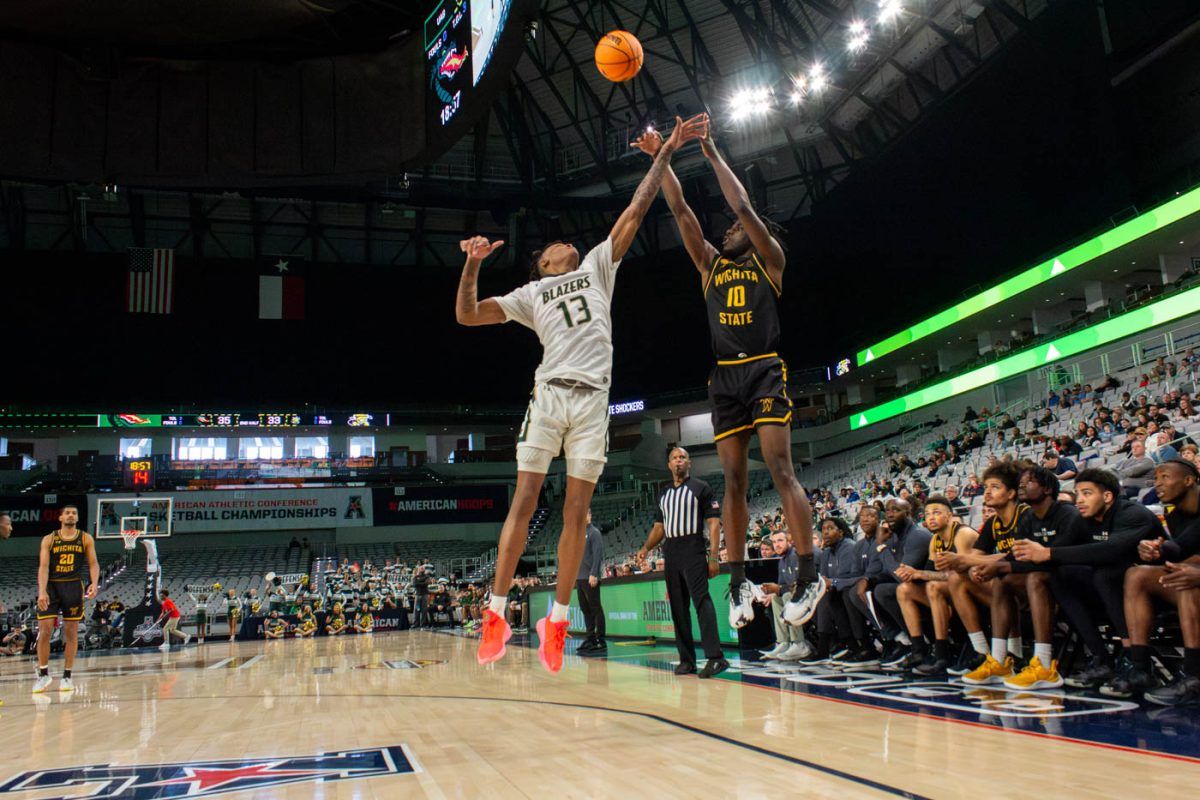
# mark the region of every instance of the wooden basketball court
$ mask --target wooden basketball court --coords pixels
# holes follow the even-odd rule
[[[76,692],[32,696],[33,662],[22,659],[0,661],[0,798],[143,798],[226,795],[242,798],[557,797],[814,797],[1119,796],[1184,797],[1200,784],[1200,743],[1194,710],[1153,712],[1060,696],[987,692],[963,699],[964,690],[943,684],[916,684],[748,662],[711,681],[671,674],[672,647],[610,645],[607,660],[570,656],[559,676],[544,672],[532,647],[516,645],[498,665],[478,667],[472,638],[441,633],[405,632],[349,638],[193,645],[176,651],[83,655],[76,664]],[[54,660],[50,674],[60,675],[62,660]]]

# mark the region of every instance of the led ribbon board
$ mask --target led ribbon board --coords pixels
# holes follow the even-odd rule
[[[856,362],[859,367],[941,330],[1142,237],[1148,235],[1200,210],[1200,189],[1194,189],[1153,210],[1141,215],[1060,254],[952,307],[947,309],[856,354]]]
[[[1060,338],[1007,357],[996,362],[892,400],[850,417],[850,430],[856,430],[941,401],[959,394],[1036,369],[1064,358],[1070,357],[1162,324],[1200,311],[1200,286]]]

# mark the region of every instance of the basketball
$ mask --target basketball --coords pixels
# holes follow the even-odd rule
[[[596,67],[605,78],[613,82],[623,82],[631,79],[638,74],[643,64],[644,56],[642,45],[634,35],[625,30],[614,30],[604,35],[596,46],[594,56]]]

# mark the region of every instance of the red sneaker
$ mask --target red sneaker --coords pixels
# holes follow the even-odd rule
[[[536,626],[539,639],[538,655],[542,664],[549,672],[556,673],[562,668],[565,643],[569,621],[553,622],[548,617],[539,620]]]
[[[483,611],[482,636],[477,652],[478,663],[482,665],[492,663],[504,657],[506,653],[506,643],[512,636],[511,628],[504,618],[488,608]]]

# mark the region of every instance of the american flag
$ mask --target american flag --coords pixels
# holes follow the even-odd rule
[[[171,314],[173,305],[174,279],[174,249],[129,248],[129,268],[127,278],[128,312],[136,313]]]

